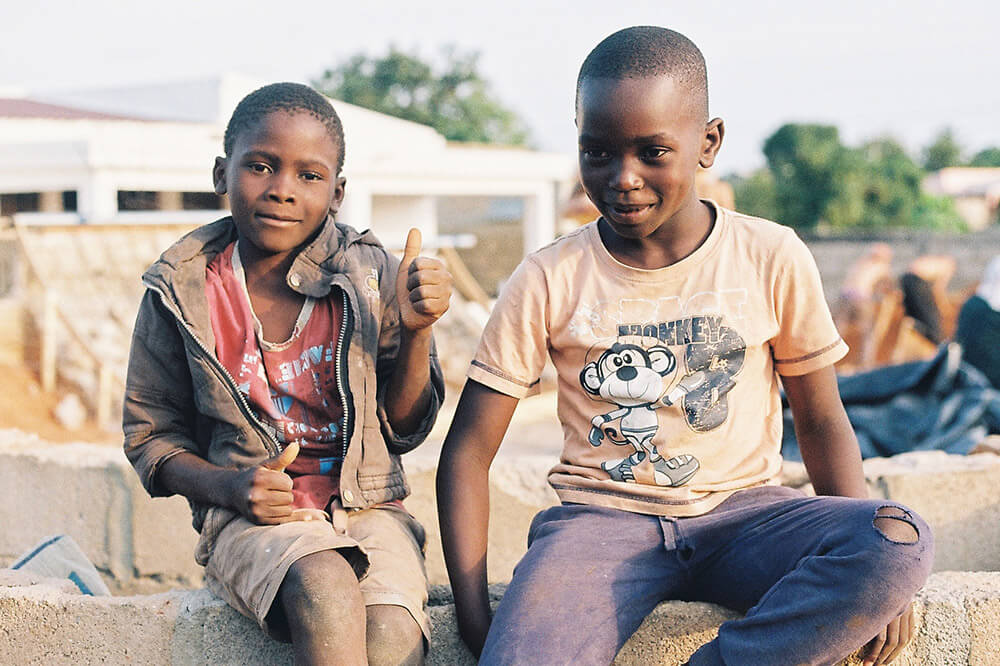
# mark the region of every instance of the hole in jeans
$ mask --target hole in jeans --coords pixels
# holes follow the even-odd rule
[[[916,543],[919,538],[919,532],[913,521],[913,517],[908,511],[896,506],[885,506],[878,509],[873,520],[873,526],[888,540],[895,543],[908,544]]]

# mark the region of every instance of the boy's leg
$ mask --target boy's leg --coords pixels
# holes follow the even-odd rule
[[[568,504],[547,509],[536,516],[529,532],[529,549],[517,567],[493,619],[481,657],[480,664],[608,664],[657,603],[686,583],[673,551],[672,528],[663,529],[666,519],[595,506]]]
[[[268,635],[279,640],[301,639],[302,630],[329,619],[323,613],[346,614],[352,618],[345,630],[350,631],[351,622],[359,623],[362,648],[364,643],[364,609],[358,582],[368,569],[368,560],[355,539],[335,533],[329,523],[319,521],[293,522],[270,526],[256,525],[242,518],[232,518],[220,531],[207,521],[199,546],[206,558],[206,585],[216,594],[241,613],[255,620]],[[316,604],[323,607],[303,622],[298,619],[309,609],[310,598],[316,595]],[[339,628],[332,635],[318,638],[339,638]],[[293,606],[289,615],[285,612],[289,604]]]
[[[291,636],[296,663],[323,664],[366,664],[365,608],[359,584],[352,567],[336,550],[326,550],[302,557],[291,565],[277,593],[283,621]],[[268,618],[269,623],[275,623],[279,604],[275,604]]]
[[[696,582],[690,597],[747,611],[745,617],[722,624],[717,639],[702,647],[692,658],[690,664],[765,664],[788,663],[822,664],[835,663],[872,639],[905,609],[930,572],[933,556],[933,540],[927,523],[906,508],[888,500],[864,500],[836,497],[805,497],[789,489],[770,487],[739,492],[709,515],[677,521],[679,550],[684,553]]]
[[[348,513],[348,534],[356,539],[364,549],[371,563],[368,573],[361,582],[360,589],[367,612],[367,653],[370,664],[416,665],[422,663],[430,641],[430,623],[426,613],[427,583],[424,559],[425,534],[421,525],[403,509],[390,506]]]
[[[420,664],[430,640],[430,626],[426,613],[427,585],[423,552],[425,537],[423,528],[404,509],[380,508],[348,512],[346,533],[339,533],[326,521],[293,522],[275,526],[257,526],[239,517],[231,520],[210,543],[199,544],[206,556],[206,580],[210,589],[243,614],[256,620],[267,634],[280,640],[293,640],[296,649],[313,644],[308,636],[295,634],[297,630],[312,628],[319,645],[340,641],[336,649],[326,649],[324,656],[334,663],[353,663],[347,658],[336,654],[347,642],[342,633],[360,628],[360,649],[353,647],[356,658],[363,658],[365,646],[370,664]],[[324,606],[315,614],[308,613],[313,602]],[[349,614],[341,621],[330,618],[339,613]]]

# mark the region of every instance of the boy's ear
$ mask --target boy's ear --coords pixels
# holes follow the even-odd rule
[[[214,186],[214,190],[217,195],[223,195],[227,193],[227,186],[225,173],[227,161],[225,157],[216,157],[212,172]]]
[[[329,208],[330,214],[334,215],[338,212],[344,198],[346,189],[346,178],[337,175],[334,189]]]
[[[725,131],[724,123],[721,118],[714,118],[707,123],[699,163],[701,167],[706,169],[712,166],[721,147]]]

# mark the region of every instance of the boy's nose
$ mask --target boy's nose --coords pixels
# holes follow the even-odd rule
[[[627,158],[624,158],[618,162],[611,175],[609,185],[613,189],[621,192],[639,189],[642,185],[642,181],[632,161]]]
[[[279,173],[274,175],[270,182],[270,186],[267,191],[268,198],[275,201],[284,202],[294,201],[295,197],[293,183],[292,179]]]

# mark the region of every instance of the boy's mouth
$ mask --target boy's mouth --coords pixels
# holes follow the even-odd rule
[[[607,205],[610,213],[617,217],[626,218],[637,217],[649,210],[653,207],[653,204],[630,204],[608,203]]]
[[[256,217],[265,223],[283,225],[293,224],[299,222],[299,219],[294,217],[279,215],[264,213],[257,213]]]

